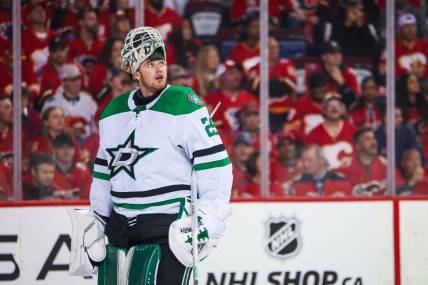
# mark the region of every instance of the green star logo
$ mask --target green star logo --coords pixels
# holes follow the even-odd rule
[[[108,166],[110,170],[110,176],[111,178],[118,174],[120,171],[124,171],[131,177],[135,180],[135,176],[134,167],[140,159],[158,149],[159,148],[141,148],[134,144],[135,136],[135,129],[126,140],[123,144],[121,144],[114,148],[109,148],[105,150],[110,154],[111,158]]]

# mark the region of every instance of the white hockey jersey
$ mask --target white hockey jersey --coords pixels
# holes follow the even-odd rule
[[[190,189],[192,168],[196,171],[199,201],[201,205],[215,214],[220,206],[229,203],[232,181],[232,167],[228,155],[203,103],[191,88],[168,85],[155,100],[146,105],[136,107],[133,99],[134,91],[122,95],[112,100],[102,114],[99,122],[100,145],[94,167],[90,196],[91,208],[103,216],[109,216],[112,209],[119,213],[128,217],[133,217],[140,214],[159,213],[177,214],[182,208],[185,197],[190,195]]]

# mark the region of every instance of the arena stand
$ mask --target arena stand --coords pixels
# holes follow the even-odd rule
[[[233,204],[236,212],[225,248],[207,264],[206,284],[233,284],[241,279],[244,284],[290,284],[283,280],[298,280],[295,284],[334,284],[349,279],[346,284],[404,284],[426,284],[428,280],[422,273],[426,266],[423,262],[428,255],[421,241],[427,236],[428,152],[428,100],[427,5],[422,1],[410,0],[397,7],[396,74],[396,168],[392,170],[386,167],[386,116],[385,1],[342,0],[329,2],[276,0],[270,2],[269,54],[270,184],[268,197],[261,197],[259,88],[260,84],[260,48],[259,33],[259,1],[188,0],[181,3],[166,0],[161,8],[146,0],[145,23],[158,28],[166,41],[170,83],[189,85],[204,99],[210,110],[221,100],[222,104],[213,119],[234,165]],[[86,207],[92,169],[98,147],[97,123],[101,113],[111,99],[136,86],[121,69],[119,60],[123,37],[136,23],[135,1],[22,1],[22,31],[23,137],[22,141],[23,201],[15,201],[13,188],[12,51],[11,1],[0,1],[0,193],[2,217],[14,217],[3,225],[0,240],[10,246],[9,265],[0,276],[12,284],[30,284],[37,279],[49,284],[65,279],[69,226],[63,207]],[[33,236],[13,223],[41,223],[33,220],[46,214],[55,217],[49,239],[39,247],[53,254],[35,261],[41,268],[24,269],[35,258],[22,243]],[[290,245],[286,254],[273,252],[268,230],[260,227],[277,223],[301,229],[303,238],[297,239],[298,231],[291,232],[297,245]],[[246,238],[244,225],[260,235],[245,242],[243,248],[258,244],[260,253],[243,253],[237,264],[221,263],[220,256],[233,260],[227,250]],[[57,102],[54,95],[74,89],[75,97],[65,102]],[[393,192],[386,187],[387,170],[396,174],[396,187]],[[268,272],[263,266],[249,263],[252,258],[272,265]],[[356,244],[348,251],[338,237],[348,234],[347,244]],[[331,244],[320,257],[315,252],[326,244]],[[84,108],[68,107],[85,100]],[[256,216],[251,211],[261,214],[251,222],[245,215]],[[319,217],[310,217],[313,209]],[[363,41],[368,47],[357,46]]]

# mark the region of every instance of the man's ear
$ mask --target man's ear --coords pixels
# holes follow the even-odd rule
[[[140,81],[141,77],[141,76],[138,70],[137,70],[133,77],[134,80]]]

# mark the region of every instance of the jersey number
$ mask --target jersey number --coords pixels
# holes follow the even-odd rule
[[[215,135],[218,135],[218,133],[214,125],[212,120],[206,117],[201,118],[201,120],[202,124],[205,126],[205,130],[208,136],[211,137]]]

